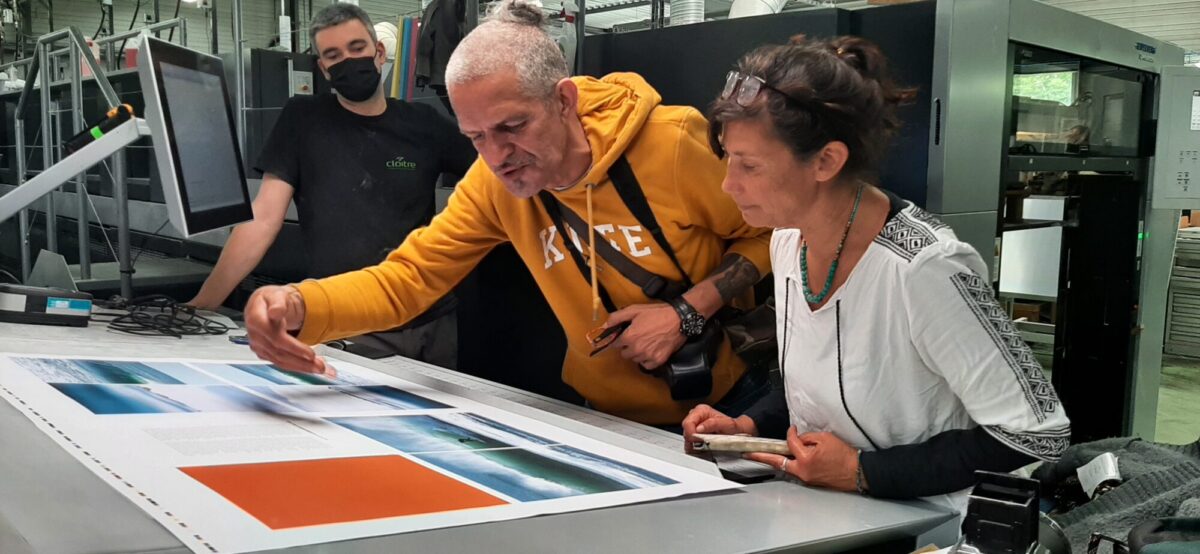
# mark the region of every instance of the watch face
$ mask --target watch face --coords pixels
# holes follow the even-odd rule
[[[680,332],[687,337],[699,336],[702,332],[706,321],[704,317],[699,313],[681,297],[670,303],[676,310],[680,317]]]

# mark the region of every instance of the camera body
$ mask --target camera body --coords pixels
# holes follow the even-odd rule
[[[723,337],[722,330],[716,321],[710,320],[705,325],[701,334],[694,337],[690,337],[684,345],[669,358],[667,363],[660,370],[670,389],[672,399],[677,401],[694,400],[706,398],[711,394],[713,385],[712,370],[716,363]]]

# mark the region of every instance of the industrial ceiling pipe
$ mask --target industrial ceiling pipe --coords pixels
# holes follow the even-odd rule
[[[779,14],[788,0],[735,0],[731,6],[728,18],[752,17],[753,16],[775,14]]]

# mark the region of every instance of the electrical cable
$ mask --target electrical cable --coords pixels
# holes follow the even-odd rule
[[[169,219],[161,224],[156,230],[147,235],[143,235],[143,239],[139,245],[137,254],[134,257],[130,265],[134,266],[142,253],[146,250],[146,244],[149,240],[151,236],[156,235],[166,226],[169,221]]]
[[[22,248],[29,240],[32,232],[35,227],[38,215],[42,212],[35,209],[31,209],[32,214],[30,220],[26,233],[23,239]],[[31,146],[33,147],[28,147],[31,151],[27,157],[25,163],[26,173],[28,173],[28,168],[32,161],[37,148],[37,146]],[[35,143],[40,139],[40,126],[35,133],[35,136],[32,142]],[[22,180],[25,176],[21,176]]]
[[[211,19],[214,12],[210,9],[204,10],[205,22],[204,28],[205,32],[205,44],[210,46],[212,42],[211,23]]]
[[[105,226],[90,195],[87,195],[87,199],[92,211],[95,216],[97,224],[101,232],[103,237],[109,248],[113,260],[118,261],[120,260],[119,256],[110,239]]]
[[[98,38],[101,32],[103,31],[105,22],[108,16],[108,13],[101,4],[101,11],[102,15],[99,26],[96,31],[93,35],[92,39],[94,40]]]
[[[38,216],[41,212],[37,210],[30,210],[32,213],[30,217],[30,221],[27,228],[22,247],[25,247],[25,244],[28,243],[33,229],[35,228]]]
[[[135,24],[144,0],[139,0],[137,4],[129,25],[127,30],[132,30]],[[119,67],[123,59],[125,46],[128,38],[122,40],[122,42],[117,52],[117,66]]]
[[[91,322],[106,323],[110,330],[140,336],[166,336],[171,337],[223,335],[234,329],[216,320],[197,314],[194,307],[179,303],[169,296],[157,294],[127,300],[116,296],[108,301],[96,301],[97,306],[111,310],[117,310],[125,313],[92,313]]]
[[[29,167],[32,162],[34,156],[39,148],[36,144],[40,138],[41,126],[35,128],[35,135],[31,143],[25,145],[25,148],[30,151],[26,158],[25,165],[27,175],[29,172]],[[23,179],[26,176],[22,176]]]
[[[0,269],[0,276],[4,276],[8,279],[14,284],[21,284],[21,280],[14,274],[4,269]]]
[[[176,6],[174,12],[172,19],[177,19],[179,15],[181,6],[182,0],[177,0]],[[170,43],[173,39],[174,34],[175,30],[175,27],[172,27],[169,34],[168,41]]]

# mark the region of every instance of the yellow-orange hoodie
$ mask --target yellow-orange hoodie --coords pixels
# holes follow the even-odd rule
[[[607,319],[592,320],[592,290],[571,259],[568,247],[537,199],[520,199],[510,194],[482,160],[477,160],[451,196],[447,208],[426,227],[413,232],[381,265],[297,285],[306,303],[306,317],[299,339],[312,344],[394,327],[414,318],[459,283],[496,244],[511,242],[533,275],[565,331],[568,343],[562,378],[599,410],[649,424],[676,424],[695,403],[674,402],[664,381],[645,373],[612,348],[590,359],[586,333]],[[733,201],[720,190],[726,167],[707,146],[707,122],[695,108],[660,105],[660,95],[637,74],[617,73],[598,79],[583,77],[573,79],[579,90],[578,112],[592,150],[593,164],[583,183],[595,185],[592,192],[597,240],[607,240],[623,254],[651,272],[679,281],[681,277],[668,257],[622,202],[606,174],[613,161],[624,152],[664,233],[693,282],[701,282],[729,252],[739,254],[752,262],[763,276],[769,272],[769,230],[747,226]],[[599,259],[599,280],[618,307],[651,302],[638,287]],[[721,399],[745,369],[725,342],[714,370],[714,387],[709,403]],[[577,186],[554,194],[565,207],[586,218],[588,186]]]

